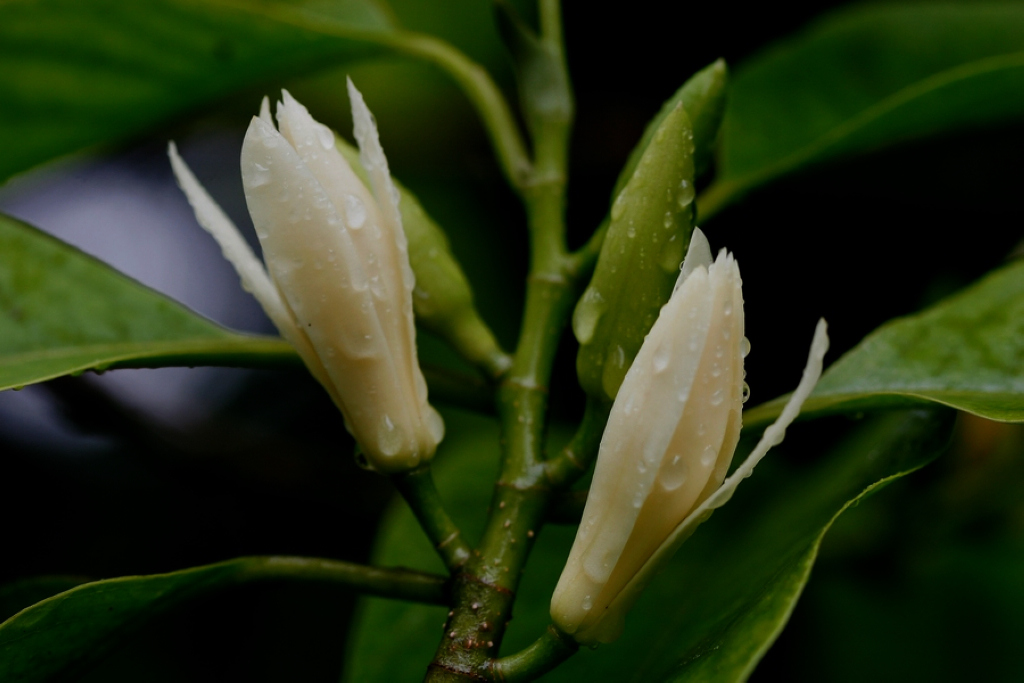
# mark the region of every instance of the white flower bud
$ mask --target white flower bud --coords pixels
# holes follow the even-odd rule
[[[747,460],[726,480],[739,437],[745,391],[743,359],[749,348],[744,332],[741,280],[735,258],[723,249],[713,263],[706,237],[696,229],[675,290],[643,343],[615,399],[601,443],[590,492],[574,545],[552,598],[551,615],[557,626],[583,644],[613,641],[621,631],[625,615],[648,580],[715,507],[723,505],[770,447],[781,442],[784,431],[817,381],[827,344],[824,321],[819,322],[804,378],[777,423],[771,426]]]
[[[241,153],[242,178],[248,207],[262,247],[265,270],[233,225],[205,192],[177,154],[172,142],[169,152],[178,181],[193,206],[200,224],[218,240],[227,259],[236,267],[245,288],[254,294],[285,339],[289,341],[344,414],[345,422],[374,469],[387,473],[408,470],[431,458],[444,433],[443,421],[427,401],[426,385],[417,360],[412,304],[413,280],[396,192],[372,117],[357,89],[348,81],[355,131],[361,150],[361,161],[371,179],[372,193],[361,182],[335,146],[334,132],[316,121],[286,90],[276,109],[280,131],[273,126],[267,99],[247,131]]]

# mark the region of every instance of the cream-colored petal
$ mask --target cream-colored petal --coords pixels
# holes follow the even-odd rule
[[[436,446],[430,413],[409,405],[409,392],[401,369],[416,358],[391,354],[387,330],[382,328],[378,306],[361,253],[335,204],[288,140],[258,117],[251,123],[242,150],[243,179],[248,203],[270,272],[302,331],[308,336],[326,371],[351,431],[375,467],[383,471],[406,469],[431,456]]]
[[[202,186],[178,153],[175,142],[168,142],[168,154],[177,182],[194,210],[198,222],[218,243],[226,260],[234,267],[240,278],[243,288],[255,297],[276,327],[286,336],[294,334],[294,323],[278,292],[269,277],[265,269],[237,228]]]
[[[611,642],[617,638],[622,630],[626,614],[651,579],[676,551],[713,512],[729,500],[742,480],[751,475],[754,468],[772,446],[782,442],[786,429],[798,415],[803,403],[813,390],[822,372],[823,360],[829,344],[825,320],[818,320],[807,363],[800,382],[779,417],[765,432],[761,439],[747,458],[723,484],[720,488],[689,514],[652,556],[648,562],[632,579],[609,606],[603,617],[586,630],[575,633],[573,637],[582,643]]]

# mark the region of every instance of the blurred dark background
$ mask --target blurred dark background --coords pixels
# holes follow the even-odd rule
[[[132,370],[64,379],[0,397],[0,512],[6,518],[0,584],[39,575],[102,577],[167,571],[248,554],[291,554],[366,561],[378,518],[392,494],[387,482],[354,466],[351,440],[324,392],[304,373],[213,369]],[[272,329],[194,220],[172,179],[163,151],[173,137],[199,177],[239,224],[248,227],[237,164],[243,130],[263,94],[285,84],[321,121],[350,131],[343,77],[350,73],[374,111],[392,168],[445,229],[477,293],[479,306],[507,348],[516,339],[526,256],[522,209],[504,184],[474,112],[445,76],[417,63],[391,61],[353,65],[230,97],[215,108],[117,148],[57,162],[0,187],[0,209],[50,231],[226,325],[266,333]],[[952,134],[813,169],[756,192],[703,226],[714,248],[727,246],[742,264],[751,355],[747,366],[753,405],[791,389],[817,317],[829,319],[833,360],[881,323],[935,301],[1002,263],[1021,238],[1020,159],[1024,154],[1024,125]],[[986,679],[1020,679],[1023,666],[1011,655],[1024,632],[1024,508],[1020,429],[962,419],[951,455],[846,514],[832,534],[789,628],[754,676],[796,680],[955,680],[984,671]],[[570,68],[577,95],[577,121],[572,147],[569,221],[572,244],[581,243],[604,216],[617,173],[649,118],[690,74],[721,56],[733,66],[839,3],[686,6],[684,20],[667,2],[600,12],[592,3],[566,2],[565,17]],[[184,609],[144,629],[84,680],[190,681],[337,681],[352,601],[344,592],[308,587],[264,586],[241,589]],[[487,66],[513,99],[511,75],[484,0],[400,1],[392,3],[405,26],[442,35]],[[551,394],[558,419],[574,419],[582,404],[574,379],[574,347],[568,334]],[[841,436],[843,427],[832,421],[791,430],[802,435],[788,457],[812,459]],[[437,340],[422,338],[423,355],[444,356]]]

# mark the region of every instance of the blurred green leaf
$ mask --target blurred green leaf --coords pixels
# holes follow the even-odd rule
[[[383,51],[379,40],[392,29],[390,14],[378,0],[291,0],[285,3],[256,0],[154,0],[138,3],[109,0],[11,0],[0,4],[0,96],[5,104],[0,111],[0,181],[43,161],[92,145],[125,138],[203,104],[219,100],[240,89]]]
[[[89,579],[67,576],[43,576],[24,579],[0,586],[0,624],[22,610],[38,602],[87,582]]]
[[[816,22],[798,35],[775,46],[736,69],[729,96],[718,163],[718,177],[699,202],[699,215],[708,217],[753,188],[802,167],[846,154],[861,152],[962,127],[980,126],[1024,115],[1024,5],[971,3],[931,5],[921,3],[908,6],[866,5],[841,11]]]
[[[781,631],[806,581],[822,538],[837,515],[882,483],[925,465],[948,440],[952,414],[919,412],[890,414],[873,422],[810,472],[771,478],[767,466],[739,489],[731,502],[700,527],[661,576],[655,579],[627,620],[626,633],[620,641],[592,652],[585,650],[545,677],[544,681],[650,681],[669,674],[680,680],[742,681]],[[441,637],[445,616],[444,609],[366,599],[356,621],[345,681],[420,681]],[[498,426],[487,418],[445,415],[458,441],[444,444],[434,473],[453,510],[469,519],[488,504],[497,450]],[[512,653],[531,643],[549,623],[549,600],[575,535],[575,528],[548,526],[542,531],[525,573],[502,654]],[[399,504],[385,517],[375,559],[436,570],[439,565],[411,514]]]
[[[1024,422],[1024,261],[1017,261],[992,273],[965,290],[917,314],[892,320],[880,327],[830,367],[804,405],[803,417],[936,402],[994,420],[1010,422]],[[744,428],[757,429],[775,419],[781,411],[787,397],[781,397],[744,412]]]
[[[403,574],[401,570],[375,571],[340,561],[289,557],[243,557],[215,564],[158,575],[124,577],[87,583],[44,600],[20,612],[0,625],[0,680],[21,683],[50,681],[59,676],[72,677],[129,637],[144,623],[198,597],[217,591],[261,580],[288,580],[360,586],[363,591],[393,593],[392,588],[412,599],[439,601],[443,594],[441,577]]]
[[[123,275],[99,261],[22,222],[0,215],[0,391],[91,369],[102,370],[114,367],[161,367],[171,365],[300,365],[292,348],[281,339],[243,335],[226,330]]]

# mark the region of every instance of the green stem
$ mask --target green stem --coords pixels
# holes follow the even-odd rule
[[[494,661],[492,665],[492,679],[504,683],[524,683],[532,681],[553,669],[578,651],[578,645],[569,637],[551,624],[542,636],[532,644],[518,653]]]
[[[611,407],[610,403],[587,397],[583,419],[572,440],[566,445],[558,456],[548,461],[545,465],[548,481],[555,487],[565,487],[570,485],[586,472],[598,452],[600,443]]]
[[[598,227],[584,245],[569,256],[569,266],[571,274],[576,278],[581,280],[592,272],[598,259],[610,222],[610,215]]]
[[[469,558],[471,550],[461,533],[446,511],[436,488],[429,465],[424,466],[392,477],[396,486],[405,499],[448,569],[453,572],[461,568]]]
[[[224,564],[238,564],[240,581],[246,583],[250,582],[282,580],[342,584],[360,593],[401,600],[443,605],[447,604],[446,577],[400,568],[378,568],[335,560],[281,556],[240,557]]]
[[[406,32],[401,32],[381,39],[398,52],[429,61],[448,73],[462,89],[479,113],[494,146],[500,163],[510,184],[517,190],[523,188],[533,169],[521,134],[506,100],[486,70],[449,44],[432,36]]]
[[[502,464],[481,543],[463,569],[453,576],[453,608],[426,680],[436,683],[496,680],[495,658],[509,619],[520,576],[554,494],[545,465],[544,439],[549,383],[557,346],[568,319],[577,290],[565,244],[565,195],[568,142],[572,121],[572,96],[565,70],[559,1],[540,0],[541,40],[561,71],[562,92],[555,93],[566,107],[532,107],[526,112],[534,142],[534,168],[520,188],[527,210],[531,251],[523,324],[511,367],[498,386],[497,401],[502,441]],[[557,646],[552,633],[520,656],[506,660],[505,668],[514,676],[540,675],[543,662],[557,663],[554,653],[571,649],[567,642]],[[521,99],[530,104],[545,101],[526,91]],[[551,88],[551,80],[538,87]]]

